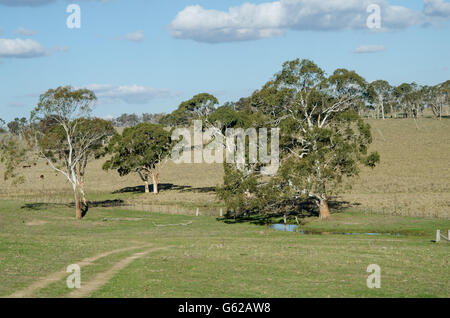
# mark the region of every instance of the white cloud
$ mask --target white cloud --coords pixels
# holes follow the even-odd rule
[[[364,45],[354,49],[354,51],[353,52],[358,54],[367,53],[375,53],[385,51],[385,47],[382,45]]]
[[[47,53],[43,46],[39,43],[33,40],[29,39],[0,39],[0,57],[13,58],[30,58],[43,56],[48,54]]]
[[[14,31],[14,33],[15,35],[30,36],[36,35],[39,32],[31,30],[21,27]]]
[[[426,13],[412,10],[406,7],[390,5],[386,0],[282,0],[257,4],[246,3],[235,7],[230,7],[228,11],[208,10],[199,5],[191,5],[180,11],[170,24],[168,29],[175,38],[190,39],[201,42],[215,43],[248,40],[254,40],[281,35],[288,30],[310,30],[314,31],[367,29],[367,19],[370,14],[366,9],[372,4],[378,4],[381,10],[382,26],[383,30],[403,29],[412,26],[431,22],[433,20]],[[444,0],[425,0],[437,4],[442,4]]]
[[[424,13],[429,16],[434,16],[448,18],[450,17],[450,3],[446,2],[443,1],[445,0],[425,0],[425,2]]]
[[[140,30],[138,31],[129,33],[124,36],[124,39],[130,41],[135,42],[139,42],[143,41],[145,37],[144,32],[145,31]]]
[[[158,89],[136,85],[126,85],[122,86],[118,85],[102,84],[91,84],[84,87],[88,89],[93,90],[98,98],[113,99],[122,101],[129,104],[143,104],[148,102],[153,99],[158,98],[162,98],[175,96],[176,95],[167,90],[163,89]]]

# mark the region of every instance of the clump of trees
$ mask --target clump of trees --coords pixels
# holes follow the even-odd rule
[[[369,84],[367,92],[367,97],[366,106],[361,109],[363,113],[369,110],[373,112],[375,118],[380,118],[385,119],[388,115],[392,118],[396,117],[413,118],[417,118],[424,115],[425,109],[430,109],[434,117],[438,119],[442,119],[443,111],[446,106],[450,106],[449,94],[450,80],[434,86],[422,86],[415,83],[403,83],[397,86],[392,86],[386,81],[380,79]]]
[[[163,113],[152,114],[146,113],[145,113],[140,116],[136,114],[129,114],[125,113],[111,120],[111,121],[115,127],[132,127],[140,123],[146,123],[157,124],[167,115]]]
[[[226,164],[225,171],[224,186],[219,189],[219,195],[236,215],[259,213],[279,214],[298,213],[302,202],[313,199],[317,206],[321,220],[330,217],[328,202],[329,196],[337,191],[339,185],[349,178],[358,175],[360,165],[375,166],[380,159],[378,153],[368,153],[368,147],[372,141],[369,125],[363,121],[356,111],[360,104],[365,102],[368,85],[364,79],[353,71],[338,69],[328,78],[323,70],[310,60],[297,60],[285,62],[282,70],[260,90],[255,92],[248,101],[245,112],[249,113],[249,118],[264,117],[264,122],[281,128],[280,154],[281,165],[276,175],[268,180],[261,178],[258,167],[250,167],[245,171],[238,171],[235,166]]]
[[[162,125],[142,123],[134,127],[125,128],[122,134],[114,136],[106,148],[106,152],[112,156],[103,166],[103,170],[117,170],[120,176],[127,175],[131,173],[137,173],[145,185],[145,193],[149,193],[149,181],[151,177],[153,184],[153,192],[157,195],[159,181],[160,169],[167,161],[172,147],[171,136],[170,132],[164,129]]]
[[[20,118],[16,118],[12,121],[7,124],[8,130],[11,134],[18,136],[23,137],[23,135],[27,126],[27,119],[24,117]]]

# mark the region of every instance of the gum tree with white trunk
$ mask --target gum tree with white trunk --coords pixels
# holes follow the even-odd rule
[[[285,62],[281,72],[252,96],[253,104],[258,110],[271,118],[272,125],[280,127],[281,166],[279,172],[271,181],[261,195],[262,201],[271,197],[276,207],[280,201],[276,198],[279,194],[284,201],[293,201],[290,199],[309,198],[315,201],[319,210],[320,219],[330,218],[329,196],[337,190],[339,185],[346,179],[358,174],[360,164],[374,167],[379,160],[378,153],[368,153],[368,146],[372,141],[370,128],[355,111],[364,101],[367,91],[367,84],[364,79],[354,72],[343,69],[336,70],[331,76],[327,77],[322,69],[310,60],[297,60]]]
[[[149,182],[151,177],[153,184],[153,190],[154,194],[158,194],[158,189],[160,170],[162,166],[166,163],[172,147],[171,134],[160,125],[154,124],[142,123],[133,127],[125,128],[122,134],[114,136],[106,148],[106,152],[111,154],[111,158],[107,160],[103,167],[104,170],[117,170],[120,176],[127,175],[131,173],[135,173],[139,175],[145,186],[145,193],[150,193]]]
[[[83,215],[82,206],[80,198],[81,191],[83,186],[80,179],[80,166],[94,146],[106,137],[105,131],[93,129],[86,129],[85,124],[90,118],[96,97],[92,91],[85,89],[77,89],[67,86],[49,90],[41,95],[37,107],[32,111],[30,128],[27,135],[29,143],[41,158],[46,160],[49,166],[65,177],[71,186],[74,195],[77,219],[82,219]]]

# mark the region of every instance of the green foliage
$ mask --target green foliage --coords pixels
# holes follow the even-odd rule
[[[23,117],[21,118],[15,118],[13,121],[9,122],[7,126],[10,133],[15,135],[22,136],[27,125],[27,119]]]
[[[81,89],[75,90],[69,86],[64,87],[59,87],[55,89],[50,89],[45,93],[40,96],[38,106],[33,111],[31,117],[33,120],[38,119],[43,119],[48,116],[55,116],[56,120],[61,121],[71,121],[88,116],[92,110],[92,105],[97,99],[94,93],[87,89]]]
[[[158,165],[164,161],[170,153],[172,145],[170,132],[166,131],[161,125],[144,123],[140,123],[134,127],[125,128],[122,135],[115,135],[111,140],[109,144],[106,148],[106,152],[112,155],[111,159],[107,160],[103,167],[106,170],[115,169],[122,176],[132,173],[138,173],[144,175],[148,180],[148,176],[153,170],[157,169]]]
[[[260,90],[254,93],[248,102],[252,111],[251,118],[260,116],[264,125],[276,125],[280,128],[281,166],[277,174],[271,178],[259,178],[257,169],[243,173],[231,167],[225,169],[224,187],[219,190],[219,197],[224,199],[229,209],[242,213],[274,213],[299,212],[299,203],[312,199],[322,202],[330,195],[338,192],[340,186],[349,178],[358,175],[360,165],[376,166],[380,158],[377,153],[368,154],[368,147],[372,140],[370,128],[355,111],[368,95],[368,86],[365,80],[355,72],[340,68],[327,78],[325,72],[310,60],[297,60],[283,63],[283,69]]]
[[[258,203],[254,194],[258,190],[259,176],[255,174],[247,174],[235,168],[235,165],[229,164],[224,164],[224,184],[216,189],[218,197],[226,203],[228,211],[233,211],[235,216],[240,216],[244,214],[258,213],[261,207]]]
[[[433,113],[436,118],[441,118],[444,106],[450,106],[450,80],[434,86],[424,86],[421,90],[422,99],[425,105],[431,109]]]
[[[212,95],[206,93],[202,93],[195,96],[187,101],[182,102],[179,106],[177,110],[168,115],[164,116],[161,120],[161,124],[171,126],[186,126],[190,124],[192,120],[193,120],[207,116],[213,112],[218,102],[217,98]]]

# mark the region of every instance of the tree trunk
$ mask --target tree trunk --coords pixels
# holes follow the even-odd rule
[[[319,203],[318,204],[320,214],[319,215],[320,220],[325,220],[329,218],[331,216],[328,203],[328,199],[326,195],[324,194],[320,199]]]
[[[149,184],[148,180],[146,180],[144,181],[145,187],[145,193],[149,193],[150,192],[149,189]]]
[[[82,218],[82,212],[81,205],[79,197],[78,189],[75,188],[74,190],[74,194],[76,210],[76,218],[79,220],[83,219]]]
[[[390,114],[391,120],[393,117],[393,107],[391,102],[390,104]]]
[[[153,183],[153,192],[154,194],[158,194],[159,192],[158,188],[159,180],[159,174],[154,174],[152,175]]]
[[[85,191],[84,188],[84,180],[82,176],[81,179],[79,186],[80,187],[81,199],[81,200],[85,207],[89,206],[88,205],[88,204]]]

